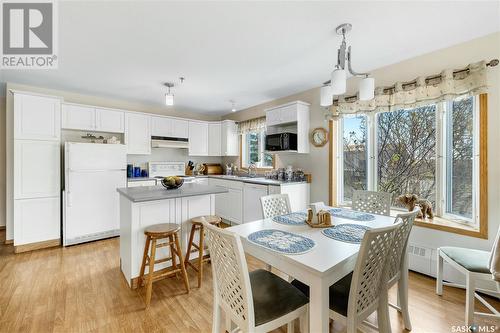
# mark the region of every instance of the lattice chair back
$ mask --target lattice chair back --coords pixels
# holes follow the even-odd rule
[[[405,261],[409,236],[412,229],[413,223],[419,211],[418,207],[411,212],[399,214],[397,215],[394,223],[400,224],[400,227],[396,231],[394,238],[393,245],[387,259],[388,271],[388,280],[390,284],[399,279],[401,272],[404,268]]]
[[[261,202],[262,210],[264,218],[270,218],[281,215],[287,214],[291,212],[289,199],[288,194],[277,194],[273,195],[264,196],[260,198]]]
[[[387,281],[387,276],[386,259],[391,249],[396,231],[400,224],[398,223],[388,227],[367,230],[363,238],[352,278],[349,297],[347,318],[357,318],[358,322],[364,319],[377,308],[380,294],[384,290],[382,287]]]
[[[248,270],[241,241],[238,236],[233,233],[211,225],[207,223],[203,223],[206,232],[207,242],[210,253],[214,287],[214,300],[231,319],[234,323],[244,331],[248,331],[250,327],[254,327],[255,322],[253,304],[253,300]]]
[[[384,192],[368,191],[357,190],[353,192],[352,209],[359,211],[376,214],[390,216],[390,211],[392,198],[392,194]]]

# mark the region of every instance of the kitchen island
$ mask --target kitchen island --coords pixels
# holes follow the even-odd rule
[[[121,270],[131,288],[135,289],[138,285],[138,279],[145,243],[144,229],[151,225],[161,223],[174,223],[181,226],[180,239],[183,257],[186,252],[189,232],[191,227],[190,219],[196,216],[215,214],[215,195],[227,192],[224,188],[217,186],[211,186],[194,183],[185,183],[180,189],[167,190],[161,186],[155,186],[124,188],[117,189],[120,195],[120,264]],[[157,259],[170,256],[168,247],[157,248]],[[155,271],[169,267],[172,263],[168,261],[155,266]],[[196,257],[197,253],[192,253],[192,258]]]

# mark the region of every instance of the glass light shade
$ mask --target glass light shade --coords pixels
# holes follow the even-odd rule
[[[346,93],[346,71],[341,69],[335,69],[331,74],[331,82],[332,94],[335,95],[341,95]]]
[[[374,99],[375,82],[374,78],[367,77],[367,78],[362,79],[359,84],[359,100],[364,101],[366,101]]]
[[[320,105],[324,107],[331,106],[333,102],[333,97],[332,90],[330,85],[326,85],[321,87],[320,92],[321,97],[320,98]]]
[[[166,93],[165,96],[165,104],[168,106],[173,106],[174,104],[174,95],[169,93]]]

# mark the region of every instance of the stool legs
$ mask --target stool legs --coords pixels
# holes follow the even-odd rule
[[[144,281],[145,266],[146,266],[148,255],[150,244],[150,237],[145,236],[147,237],[146,238],[143,256],[140,272],[138,284],[140,284],[137,286],[141,287],[143,285]]]
[[[190,255],[192,251],[194,236],[197,228],[196,225],[193,224],[191,228],[188,244],[185,261],[185,264],[186,268],[189,263]]]
[[[198,288],[202,287],[201,286],[203,271],[203,264],[204,260],[203,256],[204,248],[204,230],[202,225],[193,224],[191,229],[187,251],[185,260],[185,264],[186,268],[190,266],[197,272]],[[190,256],[193,251],[192,249],[193,247],[198,250],[198,258],[196,259],[197,263],[196,267],[191,261],[190,263]],[[199,233],[199,243],[197,244],[194,243],[194,236],[197,230]]]
[[[149,270],[146,293],[146,308],[149,308],[150,304],[152,289],[154,266],[155,262],[156,248],[156,239],[153,239],[151,245],[151,254],[149,258]]]
[[[204,229],[202,225],[200,228],[199,243],[199,247],[198,266],[198,288],[202,287],[201,286],[201,283],[203,271],[203,260],[204,240]]]
[[[139,286],[144,285],[146,286],[146,293],[145,297],[146,309],[149,309],[151,298],[153,281],[166,277],[168,277],[174,274],[176,275],[181,272],[183,280],[187,293],[189,293],[189,283],[185,267],[177,232],[163,237],[163,238],[168,239],[168,243],[163,243],[157,244],[157,238],[149,236],[146,236],[145,246],[139,278]],[[171,257],[156,260],[156,248],[166,246],[170,247]],[[158,272],[154,272],[154,268],[155,264],[162,263],[169,260],[172,260],[172,266],[170,270],[161,270]],[[147,280],[144,284],[144,279],[145,268],[147,264],[149,268]],[[179,261],[179,265],[177,265],[177,258]],[[150,252],[148,257],[149,250]]]
[[[189,281],[188,279],[186,270],[182,256],[181,248],[179,243],[179,239],[177,234],[178,233],[174,234],[176,249],[177,254],[179,258],[181,269],[182,274],[184,283],[187,291],[188,294],[190,290],[189,285]]]

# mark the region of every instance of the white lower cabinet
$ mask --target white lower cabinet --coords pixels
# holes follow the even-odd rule
[[[269,188],[268,194],[288,194],[290,202],[290,207],[292,212],[297,211],[306,210],[310,203],[310,183],[298,183],[296,184],[270,185]]]
[[[243,212],[242,208],[243,202],[243,183],[239,181],[234,181],[219,179],[209,178],[209,184],[212,185],[220,186],[228,190],[228,192],[215,195],[215,214],[232,223],[240,224],[243,220]]]
[[[145,243],[144,229],[152,224],[169,223],[176,224],[180,226],[179,240],[183,257],[185,256],[189,234],[191,229],[191,218],[202,215],[214,215],[215,194],[205,195],[135,203],[120,195],[120,263],[121,269],[129,285],[133,285],[133,280],[139,276],[143,255]],[[171,256],[169,246],[161,247],[156,250],[156,256],[157,260]],[[155,271],[171,266],[171,260],[155,264]],[[191,258],[196,258],[198,253],[192,253]],[[194,240],[198,243],[198,234]]]
[[[261,206],[260,198],[264,196],[268,195],[268,185],[253,184],[245,183],[243,187],[243,222],[245,223],[254,221],[262,219],[263,217]]]
[[[60,220],[60,197],[25,199],[20,199],[14,200],[14,245],[17,246],[27,244],[59,239],[61,231]]]
[[[215,214],[228,221],[235,224],[245,223],[255,221],[263,218],[260,197],[273,194],[288,193],[292,211],[298,211],[307,209],[310,199],[310,191],[308,183],[303,183],[276,185],[269,185],[248,183],[238,180],[229,180],[214,178],[209,178],[209,184],[226,188],[229,192],[215,195]]]
[[[237,224],[241,224],[243,222],[242,205],[243,193],[242,189],[240,189],[228,188],[228,193],[229,199],[228,203],[229,209],[229,220]]]
[[[60,143],[55,141],[29,140],[15,140],[14,147],[14,199],[21,199],[51,197],[60,196]]]

